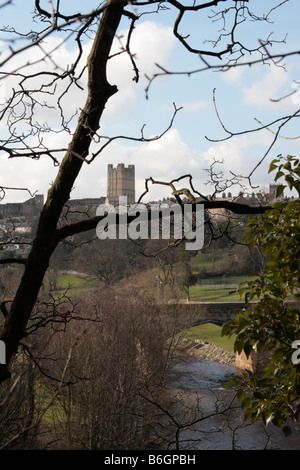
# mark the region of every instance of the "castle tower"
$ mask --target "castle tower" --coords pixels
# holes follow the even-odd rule
[[[279,185],[275,184],[269,184],[269,197],[271,201],[271,202],[280,201],[278,200],[283,200],[284,196],[284,191],[282,194],[278,199],[276,196],[277,189]]]
[[[115,169],[112,164],[108,164],[107,183],[107,195],[109,202],[113,203],[118,201],[119,196],[127,196],[127,202],[130,204],[135,202],[135,165],[128,165],[128,169],[122,164],[119,163]]]

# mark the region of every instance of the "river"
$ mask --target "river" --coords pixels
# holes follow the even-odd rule
[[[237,374],[236,367],[188,355],[183,355],[176,358],[169,374],[169,388],[171,395],[181,400],[181,404],[177,411],[176,419],[182,426],[192,421],[195,423],[179,430],[178,447],[182,450],[229,450],[233,449],[250,450],[274,449],[281,450],[300,450],[300,426],[293,426],[293,432],[291,436],[285,437],[282,431],[271,424],[266,429],[261,423],[246,424],[242,420],[240,406],[235,410],[221,416],[215,415],[216,407],[221,411],[232,400],[232,391],[225,391],[225,385],[230,377]],[[175,449],[174,441],[168,448]],[[207,415],[213,415],[209,419]]]

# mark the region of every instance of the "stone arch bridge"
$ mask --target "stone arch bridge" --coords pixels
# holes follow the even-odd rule
[[[186,327],[190,327],[207,323],[212,323],[221,326],[229,319],[233,319],[239,310],[243,310],[246,306],[244,302],[226,302],[222,303],[212,302],[190,302],[181,300],[179,301],[169,301],[166,310],[169,314],[175,314],[180,316],[182,324]],[[268,362],[269,358],[269,354],[253,352],[248,359],[243,351],[240,355],[236,354],[235,365],[238,369],[248,369],[254,372],[262,370]],[[288,304],[299,308],[299,303],[295,302],[288,302]],[[249,302],[246,308],[250,308],[254,306],[256,302]]]
[[[211,323],[221,326],[229,319],[233,319],[238,311],[246,308],[245,302],[225,302],[221,303],[217,302],[207,302],[179,301],[173,300],[175,301],[169,301],[166,305],[166,310],[170,313],[175,312],[190,321],[193,326],[202,324]],[[247,308],[253,304],[249,303]]]

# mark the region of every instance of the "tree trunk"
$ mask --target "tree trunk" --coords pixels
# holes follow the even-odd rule
[[[87,63],[88,67],[88,96],[84,107],[80,115],[75,132],[60,166],[56,179],[48,192],[48,196],[40,216],[35,238],[25,266],[24,273],[2,330],[0,339],[6,343],[7,365],[0,365],[0,382],[6,379],[9,375],[7,366],[17,350],[20,340],[26,335],[25,330],[39,293],[50,258],[59,241],[57,234],[57,224],[63,207],[69,198],[71,190],[87,155],[93,137],[99,126],[99,122],[108,99],[118,91],[116,86],[109,85],[106,75],[107,64],[113,40],[123,14],[123,4],[109,4],[103,13]]]

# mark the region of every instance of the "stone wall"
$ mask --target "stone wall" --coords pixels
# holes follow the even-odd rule
[[[35,195],[34,197],[22,203],[12,203],[0,204],[0,219],[11,218],[15,218],[19,217],[32,218],[38,217],[43,207],[44,201],[44,195]]]
[[[191,340],[185,339],[181,339],[177,346],[177,350],[179,354],[186,354],[204,358],[205,359],[217,362],[231,365],[235,365],[236,355],[232,352],[226,350],[219,347],[214,344],[198,339]]]
[[[243,370],[247,369],[254,373],[261,372],[266,365],[270,356],[269,354],[256,353],[252,353],[248,359],[244,352],[237,354],[221,348],[212,343],[209,343],[203,340],[197,339],[191,340],[185,339],[181,339],[177,346],[177,351],[180,355],[185,354],[200,357],[204,359],[234,366],[239,370]]]
[[[235,365],[237,369],[241,369],[242,370],[247,369],[251,371],[251,372],[258,373],[262,371],[263,369],[267,364],[270,358],[270,353],[261,353],[253,352],[248,359],[246,355],[243,351],[242,353],[236,356]]]

